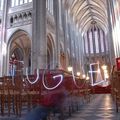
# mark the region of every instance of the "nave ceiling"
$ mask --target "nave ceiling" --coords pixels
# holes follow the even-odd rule
[[[64,0],[64,3],[67,10],[68,8],[68,11],[72,17],[74,21],[78,27],[79,29],[80,27],[81,32],[84,33],[91,25],[92,24],[96,24],[100,27],[106,32],[107,31],[108,23],[107,6],[107,1],[105,0]]]

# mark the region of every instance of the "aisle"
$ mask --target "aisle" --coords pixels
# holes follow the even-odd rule
[[[114,105],[110,94],[100,94],[93,96],[96,98],[92,100],[92,102],[84,106],[76,113],[71,116],[73,117],[66,119],[69,120],[120,120],[120,113],[116,113],[115,109],[115,105]]]

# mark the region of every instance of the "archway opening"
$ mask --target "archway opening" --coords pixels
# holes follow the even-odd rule
[[[12,35],[12,36],[10,40],[9,55],[9,75],[12,76],[19,75],[23,74],[25,70],[24,70],[27,66],[28,68],[30,73],[31,65],[31,52],[30,54],[31,48],[31,43],[28,33],[24,31],[20,30],[16,32]]]
[[[49,69],[53,69],[55,64],[54,61],[54,45],[53,40],[51,35],[48,35],[47,38],[47,68]]]

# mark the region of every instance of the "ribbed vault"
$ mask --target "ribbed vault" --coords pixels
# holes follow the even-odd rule
[[[84,32],[92,25],[90,24],[97,24],[99,26],[105,31],[107,30],[108,23],[107,20],[108,19],[107,14],[107,5],[106,0],[65,0],[65,6],[68,10],[72,17],[73,17],[74,21],[83,33]]]

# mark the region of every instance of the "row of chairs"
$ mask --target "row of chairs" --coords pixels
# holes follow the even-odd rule
[[[18,116],[21,116],[21,112],[22,112],[24,106],[26,106],[28,111],[35,105],[33,104],[39,103],[45,91],[46,94],[48,91],[47,89],[46,91],[42,84],[41,80],[39,80],[35,83],[37,84],[31,84],[27,81],[25,76],[15,76],[14,78],[11,76],[5,76],[0,78],[0,107],[1,115],[5,115],[6,114],[10,116],[11,113],[13,113]],[[69,116],[71,115],[73,111],[75,111],[79,109],[80,101],[81,103],[81,98],[85,101],[89,102],[90,100],[90,89],[87,87],[82,88],[84,89],[72,89],[67,92],[69,92],[69,96],[66,99],[66,101],[64,105],[64,110],[66,110],[66,114],[67,112]],[[30,75],[29,78],[32,80],[34,77],[34,75]],[[7,112],[6,110],[7,108]]]
[[[10,76],[5,76],[0,78],[0,101],[1,107],[0,105],[1,111],[1,115],[5,115],[6,110],[4,109],[7,109],[7,114],[10,115],[10,113],[13,113],[17,115],[21,115],[22,107],[24,105],[26,105],[29,111],[31,109],[32,101],[32,97],[37,96],[38,93],[39,95],[39,91],[35,91],[35,89],[32,90],[30,85],[25,83],[26,81],[23,80],[23,77],[19,76],[17,76],[13,78]]]

